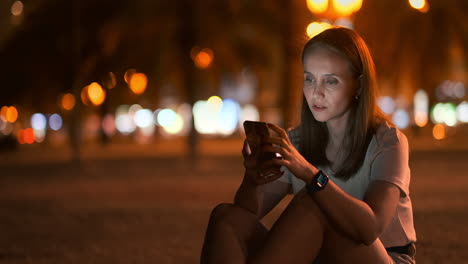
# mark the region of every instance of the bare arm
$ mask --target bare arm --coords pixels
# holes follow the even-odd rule
[[[396,209],[400,193],[398,186],[382,181],[375,181],[369,189],[367,193],[365,201],[359,200],[347,194],[334,183],[330,180],[326,187],[322,190],[313,194],[310,197],[315,200],[320,207],[328,217],[336,228],[355,241],[361,243],[368,245],[372,244],[381,234],[391,219]]]
[[[389,182],[377,180],[371,183],[366,194],[364,201],[354,198],[346,193],[334,183],[331,180],[324,189],[308,196],[315,201],[335,228],[354,241],[368,245],[378,238],[392,218],[397,206],[401,191],[397,186]],[[280,153],[283,157],[283,160],[273,160],[272,163],[286,166],[292,173],[306,182],[306,184],[310,184],[318,170],[315,166],[307,162],[297,150],[292,145],[287,136],[286,132],[277,126],[271,125],[270,127],[276,131],[280,136],[280,138],[272,138],[270,142],[278,146],[269,146],[265,147],[265,151],[272,151]],[[401,148],[400,151],[392,151],[380,156],[376,161],[374,165],[381,163],[383,164],[388,163],[394,164],[395,169],[391,168],[385,168],[388,170],[382,170],[383,166],[373,166],[372,174],[386,173],[389,174],[402,173],[401,169],[401,163],[407,161],[407,157],[404,152],[406,148]]]

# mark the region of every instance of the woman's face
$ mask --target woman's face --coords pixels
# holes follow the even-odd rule
[[[328,49],[321,47],[317,47],[304,56],[304,85],[303,92],[308,104],[310,110],[317,121],[330,123],[343,122],[347,121],[354,94],[355,96],[354,82],[348,61],[336,53]]]

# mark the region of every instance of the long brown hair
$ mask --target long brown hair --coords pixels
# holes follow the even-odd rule
[[[305,45],[302,54],[303,63],[305,56],[317,47],[324,47],[344,57],[349,63],[350,69],[358,85],[356,90],[357,96],[353,100],[350,111],[350,116],[343,144],[345,152],[342,164],[336,169],[335,177],[346,180],[356,173],[362,165],[370,141],[378,125],[383,121],[387,121],[385,117],[376,104],[376,94],[377,90],[375,66],[369,50],[363,39],[354,31],[350,29],[337,27],[326,30],[312,38]],[[325,151],[328,143],[328,129],[325,122],[320,122],[316,120],[311,112],[305,97],[303,97],[301,116],[301,122],[298,128],[301,139],[299,145],[299,151],[309,162],[315,165],[329,165],[330,161],[327,159]]]

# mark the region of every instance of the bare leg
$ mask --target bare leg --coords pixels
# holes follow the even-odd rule
[[[259,221],[256,216],[245,210],[234,205],[223,204],[215,208],[212,213],[202,254],[202,263],[243,263],[268,264],[280,263],[311,264],[318,256],[325,263],[392,263],[379,239],[369,246],[359,244],[344,236],[330,225],[316,203],[305,192],[296,196],[269,232]]]
[[[201,263],[245,263],[246,259],[256,251],[259,246],[263,245],[265,239],[268,232],[266,228],[258,219],[254,214],[238,206],[231,204],[220,204],[212,210],[207,230],[201,256]]]

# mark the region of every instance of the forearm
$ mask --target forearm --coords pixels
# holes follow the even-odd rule
[[[308,196],[315,200],[315,201],[322,211],[338,231],[340,231],[351,239],[359,243],[370,244],[377,238],[379,229],[377,223],[376,217],[371,208],[366,203],[351,196],[346,193],[330,180],[324,189],[310,195]]]
[[[234,199],[234,203],[239,206],[253,213],[258,216],[261,208],[260,201],[259,196],[260,198],[259,190],[258,186],[253,183],[247,181],[245,176],[244,179],[236,193]]]

